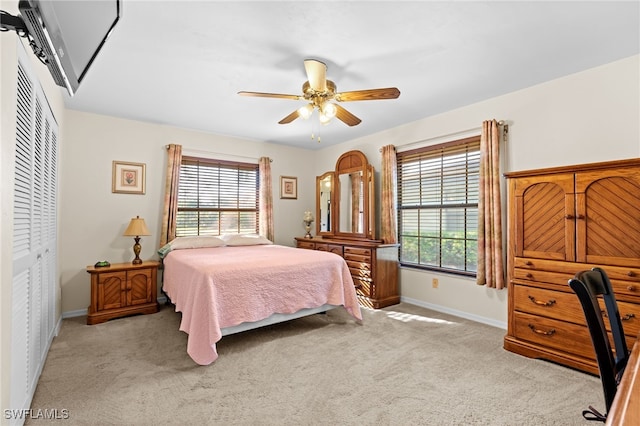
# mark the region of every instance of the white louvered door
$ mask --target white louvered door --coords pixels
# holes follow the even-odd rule
[[[28,409],[55,330],[55,294],[57,226],[57,172],[58,128],[42,88],[30,69],[23,50],[19,49],[18,74],[14,199],[12,308],[11,409]],[[21,424],[25,419],[15,418],[13,424]]]

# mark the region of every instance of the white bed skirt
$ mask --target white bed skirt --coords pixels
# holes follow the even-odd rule
[[[224,336],[246,331],[262,327],[287,321],[327,311],[339,307],[338,305],[325,304],[315,308],[305,308],[291,314],[284,314],[276,313],[265,319],[259,321],[242,323],[234,326],[221,329],[222,336]]]

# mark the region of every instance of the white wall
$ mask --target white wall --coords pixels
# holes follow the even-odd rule
[[[89,281],[84,267],[102,259],[117,262],[130,261],[132,240],[121,235],[130,217],[143,216],[154,235],[142,239],[142,259],[155,258],[159,237],[166,157],[165,146],[170,143],[182,144],[184,148],[244,157],[257,158],[264,155],[272,158],[276,243],[293,246],[293,238],[303,234],[302,213],[313,209],[315,201],[314,177],[334,168],[336,159],[350,148],[362,150],[377,170],[377,187],[379,192],[380,146],[393,144],[399,147],[421,141],[426,144],[442,141],[450,135],[479,128],[483,120],[493,118],[509,122],[509,139],[503,151],[507,171],[638,157],[640,153],[640,91],[638,79],[639,60],[636,56],[619,61],[372,135],[318,151],[313,151],[201,133],[159,125],[67,110],[63,137],[65,166],[61,174],[62,197],[60,266],[63,312],[71,313],[85,310],[89,303]],[[401,295],[404,300],[504,327],[506,323],[506,291],[497,291],[474,285],[474,279],[402,268],[400,273]],[[113,160],[141,162],[147,165],[146,195],[111,194],[111,165]],[[278,180],[279,175],[298,176],[298,200],[280,200]],[[439,277],[439,288],[431,288],[432,277]]]
[[[285,146],[201,133],[177,128],[75,111],[67,110],[67,124],[62,135],[65,141],[62,155],[65,159],[65,167],[61,172],[61,185],[64,203],[62,207],[60,237],[62,248],[60,252],[60,279],[62,291],[62,311],[68,314],[80,313],[88,307],[90,300],[89,276],[84,269],[99,260],[107,260],[112,263],[132,261],[133,257],[133,238],[121,236],[131,217],[138,215],[144,219],[152,235],[141,239],[142,250],[140,255],[141,259],[158,259],[156,252],[159,246],[166,167],[166,145],[172,143],[181,144],[184,150],[217,153],[216,158],[227,157],[241,161],[255,161],[262,156],[270,156],[273,181],[275,243],[293,247],[294,237],[304,235],[303,214],[305,210],[312,210],[315,203],[314,175],[310,173],[306,159],[311,157],[308,151]],[[112,193],[112,164],[113,160],[146,163],[146,193],[142,195]],[[280,199],[279,176],[293,176],[298,178],[298,200]]]
[[[17,53],[23,40],[14,33],[7,32],[0,35],[0,110],[1,114],[0,131],[0,295],[0,407],[5,408],[10,407],[11,353],[10,347],[12,338],[11,331],[13,261],[12,260],[14,172],[16,135],[16,111]],[[32,66],[38,77],[60,128],[64,126],[63,90],[55,85],[46,68],[32,53],[28,44],[25,49]],[[13,15],[18,15],[18,1],[1,1],[0,8]],[[60,316],[60,291],[56,295],[56,322]],[[8,422],[3,415],[0,421],[3,425]],[[59,139],[59,144],[64,145],[63,141]],[[58,167],[62,167],[62,158]],[[57,251],[60,252],[60,244]]]
[[[381,159],[379,148],[392,143],[400,149],[405,145],[424,141],[424,145],[435,143],[471,129],[479,129],[483,120],[491,119],[504,120],[509,124],[509,137],[502,153],[505,159],[505,172],[548,167],[640,157],[640,56],[635,56],[589,70],[411,123],[334,147],[329,147],[319,153],[315,171],[317,175],[334,168],[336,160],[341,153],[350,149],[360,149],[379,172]],[[401,295],[403,300],[478,320],[506,328],[507,312],[507,292],[492,290],[475,284],[475,280],[449,275],[402,268],[400,273]],[[431,282],[434,277],[439,279],[438,289],[432,288]]]

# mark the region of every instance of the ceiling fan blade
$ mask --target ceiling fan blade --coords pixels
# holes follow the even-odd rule
[[[339,105],[336,104],[336,117],[347,125],[352,126],[358,125],[362,121],[360,119]]]
[[[327,90],[326,79],[326,72],[327,68],[325,63],[312,59],[308,59],[304,61],[304,64],[306,72],[310,87],[315,91],[319,92],[323,92]]]
[[[264,97],[297,100],[303,99],[303,97],[299,95],[279,94],[273,93],[255,92],[241,91],[237,93],[242,96]]]
[[[342,102],[349,101],[371,100],[390,99],[395,99],[399,97],[400,91],[394,87],[389,88],[373,89],[355,91],[343,92],[335,94],[335,100]]]
[[[290,114],[281,120],[280,119],[279,124],[287,124],[299,117],[299,114],[297,109]]]

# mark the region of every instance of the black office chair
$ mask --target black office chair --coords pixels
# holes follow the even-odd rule
[[[593,268],[592,270],[579,272],[574,279],[569,280],[569,285],[578,297],[582,306],[594,348],[603,388],[606,408],[606,413],[602,414],[591,406],[582,413],[585,419],[590,420],[605,421],[614,399],[620,379],[626,366],[629,354],[615,297],[611,284],[605,271],[600,268]],[[609,319],[615,350],[614,355],[604,323],[605,315]],[[605,302],[606,314],[601,309],[597,298],[600,294]]]

